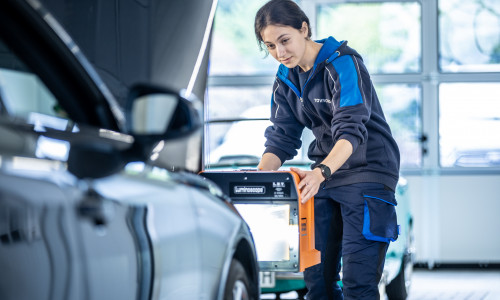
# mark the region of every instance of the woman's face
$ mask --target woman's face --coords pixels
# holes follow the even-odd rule
[[[304,56],[306,47],[307,29],[307,24],[304,31],[304,25],[302,28],[303,30],[298,30],[290,26],[286,26],[268,25],[262,30],[261,34],[263,41],[271,55],[279,62],[283,64],[288,68],[292,68],[300,64]]]

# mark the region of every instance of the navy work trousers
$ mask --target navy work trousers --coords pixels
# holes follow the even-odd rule
[[[396,203],[394,193],[381,184],[375,183],[359,183],[350,185],[320,190],[314,199],[315,203],[315,235],[316,249],[321,250],[321,263],[306,269],[303,275],[308,289],[307,300],[336,299],[380,299],[378,285],[382,275],[385,258],[388,247],[388,241],[381,241],[371,233],[367,234],[368,210],[367,201],[374,199],[381,204],[380,208],[373,209],[378,213],[371,215],[371,223],[383,228],[382,232],[394,235],[393,228],[397,227],[395,208]],[[337,283],[340,279],[341,261],[342,258],[342,290]]]

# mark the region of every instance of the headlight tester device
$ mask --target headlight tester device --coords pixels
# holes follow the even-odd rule
[[[315,249],[314,206],[314,198],[302,205],[298,184],[301,178],[293,171],[205,171],[199,174],[216,183],[222,190],[232,200],[233,204],[250,228],[255,242],[260,271],[289,272],[301,272],[309,267],[320,263],[320,252]]]

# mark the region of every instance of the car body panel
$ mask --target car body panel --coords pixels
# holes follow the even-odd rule
[[[136,299],[135,294],[141,292],[147,294],[151,287],[159,298],[195,299],[217,299],[224,268],[228,268],[227,257],[232,257],[236,249],[236,242],[245,237],[250,244],[248,229],[241,219],[222,200],[207,192],[195,190],[175,180],[147,180],[147,171],[136,175],[120,174],[93,181],[94,194],[105,199],[109,217],[104,224],[96,224],[94,220],[77,213],[87,195],[88,188],[66,171],[9,170],[10,160],[3,155],[0,188],[2,192],[0,210],[5,217],[1,233],[3,241],[0,251],[0,257],[10,257],[1,264],[7,270],[13,270],[13,276],[3,277],[1,290],[17,299],[27,299],[35,295],[46,295],[51,299],[58,299],[50,293],[60,292],[65,298],[78,299],[103,299],[107,298]],[[15,295],[10,292],[19,290],[18,283],[29,288],[30,294]],[[34,260],[24,260],[25,255]]]

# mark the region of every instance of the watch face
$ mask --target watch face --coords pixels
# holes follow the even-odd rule
[[[331,171],[329,167],[325,165],[321,164],[319,166],[321,170],[322,174],[325,178],[326,179],[328,179],[331,175]]]

